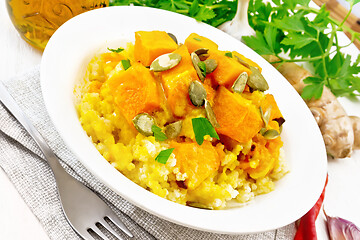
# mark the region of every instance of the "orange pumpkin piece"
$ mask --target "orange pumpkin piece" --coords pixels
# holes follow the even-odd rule
[[[224,87],[220,86],[217,91],[214,101],[213,111],[220,126],[221,127],[216,129],[219,134],[225,135],[241,143],[245,143],[252,139],[255,135],[259,132],[263,125],[259,110],[248,100],[244,98],[239,94],[233,93],[228,90]]]
[[[173,68],[166,71],[160,73],[161,80],[169,106],[173,114],[178,117],[182,117],[195,107],[192,104],[188,95],[189,84],[193,81],[199,80],[196,71],[193,66],[187,47],[183,45],[173,52],[180,54],[182,58],[179,64]]]
[[[204,48],[213,49],[215,50],[218,49],[218,45],[216,43],[209,39],[205,37],[199,35],[195,33],[191,33],[186,39],[184,43],[184,45],[186,45],[190,53],[200,48]]]
[[[195,108],[192,104],[189,97],[188,90],[191,82],[194,80],[192,76],[189,72],[190,71],[186,71],[171,78],[162,78],[162,82],[168,104],[173,114],[178,117],[182,117],[186,115],[190,111]]]
[[[247,58],[241,54],[236,51],[234,51],[232,52],[233,56],[237,56],[238,57],[242,60],[247,63],[251,66],[258,68],[261,73],[262,69],[256,62],[255,62],[248,58]]]
[[[172,142],[170,145],[171,148],[175,148],[173,152],[176,158],[176,166],[179,167],[180,172],[187,175],[187,178],[185,182],[187,189],[191,190],[197,187],[208,177],[219,168],[222,155],[217,148],[213,146],[209,141],[204,141],[202,145],[199,145],[196,143],[183,142],[183,143]]]
[[[177,49],[178,45],[175,42],[166,32],[162,31],[135,31],[135,37],[134,56],[135,60],[141,62],[144,66],[149,66],[157,57],[166,53],[169,53]]]
[[[218,85],[222,85],[226,87],[231,87],[234,82],[237,78],[242,72],[247,72],[250,76],[251,72],[250,69],[247,68],[238,62],[236,59],[226,56],[225,55],[226,52],[222,51],[214,50],[209,50],[209,55],[208,59],[215,59],[217,62],[217,68],[210,74]]]
[[[266,94],[265,97],[266,98],[262,101],[261,106],[264,112],[270,107],[271,107],[270,121],[271,120],[279,118],[283,118],[282,114],[281,113],[279,108],[278,107],[274,97],[272,94]]]
[[[183,45],[174,51],[174,53],[179,53],[177,54],[181,55],[181,60],[179,64],[172,68],[168,70],[161,72],[160,73],[162,79],[166,79],[163,81],[167,82],[169,78],[173,78],[182,73],[186,71],[188,71],[191,76],[193,80],[199,80],[198,76],[194,67],[193,66],[189,51],[185,45]]]
[[[280,137],[277,138],[272,140],[270,140],[265,144],[261,143],[262,141],[258,144],[256,144],[255,153],[254,151],[253,158],[259,159],[259,165],[255,168],[248,168],[244,170],[254,179],[257,179],[265,177],[268,173],[270,173],[273,168],[275,163],[279,157],[280,148],[281,148],[283,144]],[[263,137],[259,135],[259,138],[263,138]]]
[[[113,75],[108,79],[107,83],[114,98],[115,103],[129,124],[133,126],[132,120],[137,114],[145,112],[149,113],[160,108],[161,103],[161,99],[158,86],[155,78],[151,75],[150,70],[139,63],[135,63],[125,71],[120,71]]]

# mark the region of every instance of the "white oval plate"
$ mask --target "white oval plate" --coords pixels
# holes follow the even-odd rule
[[[82,164],[102,182],[114,191],[132,203],[149,212],[167,220],[196,229],[220,233],[239,234],[260,232],[270,230],[284,226],[293,222],[306,213],[316,202],[323,188],[326,176],[327,162],[325,149],[321,135],[316,123],[308,108],[290,84],[266,61],[245,45],[219,30],[188,17],[163,10],[141,7],[109,7],[82,14],[68,21],[57,30],[49,42],[43,54],[41,66],[41,83],[43,95],[48,112],[56,128],[68,147],[72,150]],[[286,120],[282,135],[286,160],[289,166],[290,172],[283,178],[276,183],[276,189],[271,193],[255,197],[253,201],[243,207],[212,211],[188,207],[164,199],[142,188],[128,179],[109,164],[100,154],[93,145],[80,125],[74,104],[73,88],[75,83],[83,79],[87,64],[96,52],[107,47],[117,47],[127,41],[134,41],[134,32],[140,30],[162,30],[173,33],[178,39],[181,44],[189,34],[194,32],[207,37],[219,44],[219,49],[228,50],[236,50],[259,64],[263,69],[263,73],[269,84],[271,93],[275,96],[277,102]]]

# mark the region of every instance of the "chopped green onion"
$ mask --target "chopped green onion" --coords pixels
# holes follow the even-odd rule
[[[200,61],[198,64],[199,67],[203,76],[206,77],[206,64],[204,62]]]
[[[233,56],[234,55],[230,52],[226,52],[225,55],[226,56],[232,58]]]
[[[200,145],[202,144],[204,140],[204,136],[208,135],[219,140],[219,137],[213,126],[211,124],[208,119],[201,117],[197,118],[193,118],[192,121],[193,129],[195,136],[196,142]]]
[[[125,50],[122,48],[113,49],[107,48],[109,51],[119,53],[123,51]]]
[[[166,164],[166,163],[168,160],[170,156],[174,149],[175,148],[171,148],[169,149],[163,150],[159,153],[155,159],[155,161],[160,162],[158,163]]]
[[[162,132],[161,128],[155,125],[152,125],[151,129],[154,134],[155,140],[158,141],[163,141],[167,139],[167,135],[166,137],[165,133]]]
[[[131,67],[130,60],[128,59],[126,60],[121,60],[122,65],[125,71],[126,70],[130,67]]]

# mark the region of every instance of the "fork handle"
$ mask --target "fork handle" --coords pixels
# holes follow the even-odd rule
[[[53,172],[56,179],[60,178],[64,178],[65,176],[69,176],[60,164],[58,159],[44,139],[24,113],[20,108],[1,81],[0,82],[0,100],[3,104],[6,109],[13,115],[26,130],[36,143],[44,155]]]

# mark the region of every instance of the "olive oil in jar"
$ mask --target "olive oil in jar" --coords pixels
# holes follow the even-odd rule
[[[44,49],[49,39],[56,30],[58,28],[69,19],[83,12],[94,9],[108,6],[110,0],[6,0],[6,3],[9,15],[16,29],[25,40],[33,46],[41,50]]]

